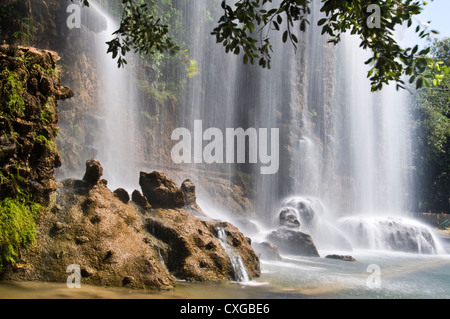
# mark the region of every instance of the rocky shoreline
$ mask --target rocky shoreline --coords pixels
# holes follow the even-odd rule
[[[3,276],[4,280],[20,280],[65,282],[69,274],[65,271],[69,265],[80,265],[82,282],[94,285],[156,289],[172,289],[176,280],[221,282],[237,280],[230,258],[219,239],[217,234],[219,227],[226,235],[225,242],[241,259],[249,278],[253,279],[260,276],[259,259],[251,245],[251,240],[247,238],[234,226],[229,223],[210,219],[203,215],[201,219],[183,209],[186,203],[185,198],[191,198],[187,208],[192,211],[195,206],[195,187],[190,183],[190,187],[179,187],[161,172],[141,173],[141,185],[146,203],[142,203],[142,197],[133,196],[141,200],[125,202],[107,188],[107,181],[101,178],[101,164],[91,159],[87,164],[86,174],[82,180],[68,179],[58,184],[56,192],[52,195],[48,213],[40,218],[36,243],[27,250],[19,264],[9,268]],[[137,189],[134,194],[141,193]]]

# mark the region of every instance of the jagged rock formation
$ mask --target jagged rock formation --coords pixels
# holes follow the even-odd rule
[[[59,186],[52,199],[52,209],[39,222],[37,243],[23,257],[23,265],[6,273],[6,279],[54,281],[64,282],[67,278],[66,268],[74,263],[80,265],[82,278],[82,282],[96,285],[125,286],[144,288],[171,289],[174,284],[174,278],[195,281],[218,281],[235,279],[231,262],[229,257],[216,236],[216,227],[220,227],[226,232],[228,245],[241,257],[250,279],[260,276],[259,260],[251,245],[250,239],[244,237],[237,228],[228,223],[210,220],[201,220],[181,208],[176,208],[178,197],[168,198],[167,208],[153,209],[149,206],[141,206],[134,202],[125,203],[106,187],[107,182],[100,178],[101,167],[96,160],[88,160],[85,177],[94,172],[96,182],[67,179]],[[163,179],[166,185],[175,185],[168,177]],[[153,174],[162,177],[162,173]]]
[[[56,64],[60,57],[55,52],[25,47],[19,47],[8,45],[0,45],[0,174],[1,178],[0,193],[4,196],[14,197],[20,193],[27,192],[32,195],[36,201],[47,201],[50,193],[55,190],[55,180],[54,175],[55,167],[61,166],[61,160],[55,145],[55,140],[58,129],[56,125],[58,121],[57,101],[73,96],[73,92],[60,84],[60,71]]]

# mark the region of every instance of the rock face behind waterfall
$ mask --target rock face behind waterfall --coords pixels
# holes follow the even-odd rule
[[[214,229],[219,224],[225,230],[230,247],[241,257],[250,279],[260,276],[259,260],[252,248],[250,240],[231,224],[201,220],[181,208],[166,209],[162,208],[153,209],[148,204],[141,206],[133,201],[125,203],[105,186],[107,181],[100,179],[101,174],[95,174],[97,182],[82,180],[65,180],[59,186],[52,200],[53,205],[40,221],[36,244],[22,255],[22,267],[11,267],[4,275],[5,279],[18,280],[32,280],[66,282],[69,275],[66,270],[69,265],[79,265],[81,270],[82,284],[147,288],[169,289],[174,286],[174,278],[195,281],[210,281],[235,280],[230,260],[216,236]],[[87,171],[99,172],[96,161],[88,161]],[[174,183],[165,176],[164,183]],[[92,170],[93,162],[97,168]]]

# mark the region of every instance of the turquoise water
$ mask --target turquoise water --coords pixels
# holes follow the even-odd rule
[[[314,298],[382,298],[386,299],[401,298],[450,298],[450,255],[428,256],[380,251],[355,251],[352,255],[358,261],[350,262],[313,258],[288,257],[282,262],[263,262],[264,278],[280,289],[293,291]],[[378,285],[374,283],[374,275],[372,265],[377,265],[379,270]]]

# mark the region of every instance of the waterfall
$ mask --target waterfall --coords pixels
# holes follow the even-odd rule
[[[240,283],[247,283],[250,281],[249,277],[242,260],[241,256],[234,252],[230,246],[227,241],[227,236],[225,230],[221,227],[216,227],[217,237],[220,243],[224,249],[228,256],[231,264],[234,276],[236,281]]]
[[[394,227],[396,232],[411,232],[406,214],[410,193],[409,177],[410,159],[407,100],[405,93],[388,86],[379,93],[371,93],[364,62],[369,55],[358,47],[358,38],[346,34],[338,46],[329,43],[316,24],[322,15],[316,2],[311,3],[310,25],[305,33],[300,33],[297,53],[289,43],[283,44],[280,32],[271,32],[271,42],[274,48],[271,71],[242,63],[242,55],[226,54],[223,48],[210,33],[223,13],[219,3],[207,0],[175,1],[174,6],[180,11],[188,57],[198,65],[199,73],[191,78],[180,80],[180,92],[174,116],[177,125],[194,132],[194,123],[201,121],[204,129],[217,128],[224,132],[229,128],[278,128],[280,132],[280,165],[277,174],[266,175],[260,174],[260,164],[240,163],[209,164],[196,162],[182,167],[184,175],[198,182],[208,173],[219,173],[233,189],[235,179],[250,175],[251,196],[255,218],[267,228],[279,227],[279,211],[287,206],[300,211],[299,205],[310,207],[317,217],[314,224],[301,223],[321,248],[341,248],[358,241],[356,224],[361,224],[369,229],[380,227],[380,231],[370,231],[378,236],[390,233],[385,227]],[[106,20],[106,28],[92,36],[98,64],[99,101],[96,130],[103,133],[94,145],[105,170],[105,178],[114,186],[126,187],[135,183],[137,162],[136,141],[143,141],[137,132],[146,130],[137,124],[139,105],[132,66],[117,70],[116,62],[107,54],[105,42],[110,40],[118,24],[93,2],[94,19]],[[417,252],[435,252],[433,240],[424,230],[414,228],[413,233],[422,234]],[[199,200],[214,206],[217,200],[199,195]],[[393,246],[366,244],[368,249],[388,249]],[[155,133],[154,139],[163,138],[157,145],[163,145],[167,138]],[[380,222],[369,221],[375,215]],[[221,193],[229,190],[222,184]],[[131,55],[126,58],[132,63],[133,59]],[[392,222],[391,217],[402,217]],[[232,264],[239,266],[239,259]]]
[[[443,252],[442,248],[431,231],[430,228],[416,221],[397,217],[354,216],[341,219],[339,223],[341,227],[350,239],[355,248],[366,248],[380,250],[384,250],[408,252],[423,254],[437,254]]]
[[[87,25],[94,25],[100,23],[103,27],[100,32],[91,34],[91,41],[95,57],[98,91],[96,122],[92,130],[97,137],[93,146],[97,151],[97,156],[103,166],[105,178],[108,182],[111,189],[122,187],[126,188],[134,186],[137,182],[137,174],[135,169],[136,151],[135,145],[136,139],[138,101],[135,81],[136,77],[132,68],[133,54],[127,56],[129,64],[126,68],[118,68],[116,63],[107,52],[108,47],[106,42],[111,40],[113,32],[117,30],[119,24],[102,7],[90,0],[90,7],[82,9],[90,14],[85,15]]]

